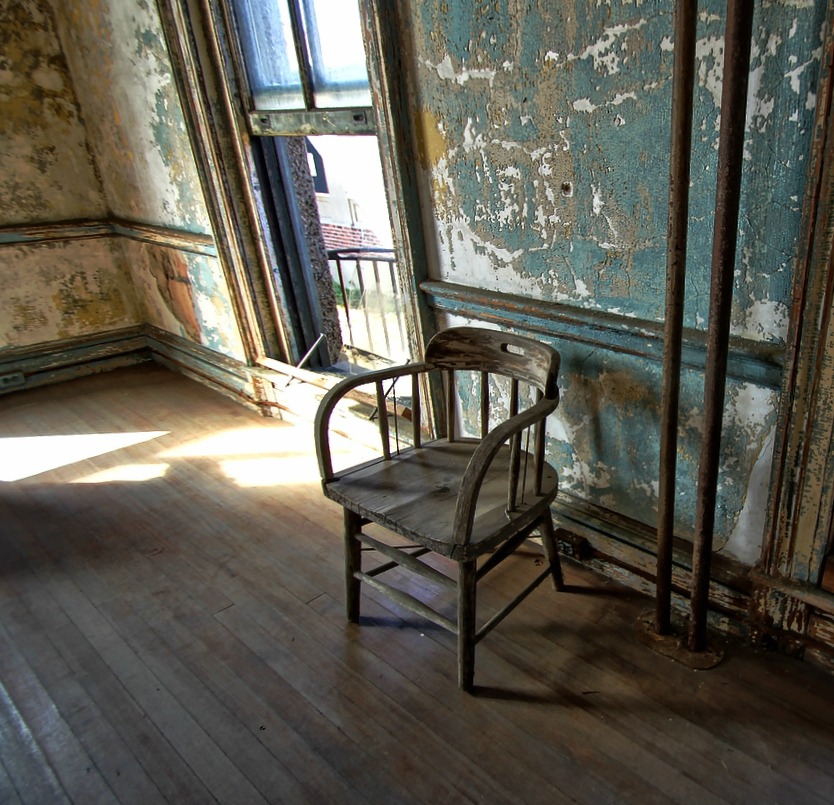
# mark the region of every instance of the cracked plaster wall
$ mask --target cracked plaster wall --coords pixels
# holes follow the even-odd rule
[[[0,161],[4,167],[0,179],[0,226],[9,229],[76,219],[101,218],[106,212],[106,201],[91,151],[77,94],[59,39],[50,4],[44,0],[0,0]],[[0,240],[0,350],[80,336],[138,323],[137,307],[128,270],[119,250],[104,240],[71,240],[32,244],[14,242],[14,237]]]
[[[156,4],[146,0],[55,0],[54,5],[59,30],[85,116],[110,215],[119,219],[199,235],[212,233]],[[232,357],[244,359],[244,351],[230,299],[229,289],[217,257],[159,244],[152,246],[124,238],[123,246],[145,322]]]
[[[466,4],[431,0],[409,4],[408,18],[416,75],[414,104],[422,175],[427,186],[438,256],[434,277],[477,288],[519,294],[637,319],[660,321],[664,315],[669,139],[673,51],[673,7],[670,3],[572,0],[558,4],[512,0]],[[785,344],[793,260],[796,255],[821,53],[825,9],[806,0],[766,1],[756,6],[750,78],[743,192],[731,333],[754,343]],[[661,366],[656,362],[560,341],[563,403],[551,425],[549,449],[562,468],[563,489],[588,501],[652,525],[656,517]],[[729,379],[716,528],[717,548],[749,563],[758,559],[778,396],[774,389]],[[698,25],[696,92],[685,327],[706,329],[723,56],[724,4],[703,4]],[[677,516],[679,533],[691,535],[702,423],[703,375],[685,370],[683,378]]]
[[[204,237],[211,230],[155,2],[133,0],[0,0],[0,90],[4,112],[0,120],[0,154],[5,168],[0,183],[0,225],[8,227],[113,219]],[[24,243],[10,234],[0,249],[0,348],[28,346],[75,336],[87,336],[146,322],[232,357],[242,358],[244,353],[225,278],[216,257],[160,243],[150,245],[127,237],[79,238],[70,226],[66,238],[48,243]]]

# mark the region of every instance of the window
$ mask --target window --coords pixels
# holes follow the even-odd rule
[[[394,253],[362,35],[358,0],[230,0],[236,20],[244,75],[249,87],[249,121],[254,140],[266,229],[272,235],[270,249],[276,260],[272,273],[288,312],[297,356],[304,355],[323,333],[328,347],[312,358],[311,364],[399,361],[408,358],[406,311]],[[301,137],[312,184],[292,180],[292,161],[298,157],[295,140]],[[318,212],[317,227],[302,219],[310,207]]]
[[[371,98],[360,24],[358,5],[350,0],[234,0],[242,53],[254,108],[251,115],[253,130],[262,135],[280,135],[372,132]]]

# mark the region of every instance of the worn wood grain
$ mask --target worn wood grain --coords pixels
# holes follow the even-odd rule
[[[310,429],[260,417],[196,384],[151,365],[9,396],[0,410],[1,437],[161,431],[164,435],[0,486],[0,676],[18,721],[4,708],[0,725],[18,724],[17,739],[1,744],[0,798],[11,803],[78,801],[204,802],[246,796],[250,801],[389,802],[826,802],[834,798],[834,692],[829,677],[801,662],[732,645],[721,667],[697,673],[650,652],[633,638],[633,624],[650,600],[572,565],[564,568],[566,595],[541,587],[478,647],[479,695],[463,697],[454,685],[455,639],[369,589],[362,592],[363,628],[344,624],[341,508],[322,501]],[[479,583],[479,604],[495,608],[541,569],[541,552],[524,549]],[[455,595],[419,578],[406,588],[425,603],[449,610]],[[126,469],[165,466],[164,475],[128,481]],[[452,563],[440,557],[435,566],[450,573]],[[814,621],[814,633],[822,636],[829,624]]]

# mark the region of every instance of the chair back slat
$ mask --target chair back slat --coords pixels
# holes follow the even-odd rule
[[[535,484],[534,489],[536,495],[540,495],[542,490],[542,482],[544,463],[544,453],[546,429],[546,419],[536,425],[535,432],[534,465],[535,469]],[[537,402],[541,400],[543,395],[539,392],[537,395]]]
[[[497,374],[523,381],[543,391],[545,398],[552,399],[558,394],[556,382],[559,366],[559,353],[550,346],[516,335],[483,328],[462,327],[447,329],[435,335],[426,348],[425,361],[444,370],[474,370]]]
[[[510,445],[511,452],[508,487],[508,511],[512,512],[516,510],[518,487],[520,472],[521,434],[519,433],[511,438]],[[509,416],[515,416],[519,410],[519,381],[514,378],[511,382]]]
[[[391,459],[390,447],[388,417],[385,394],[382,381],[375,381],[378,425],[384,459]]]
[[[421,415],[420,380],[419,375],[415,374],[412,377],[412,434],[413,444],[415,448],[421,447],[421,438],[422,434],[421,427]]]
[[[481,425],[481,438],[485,437],[489,431],[489,416],[490,410],[489,387],[489,374],[486,372],[481,372],[480,377],[480,397],[481,409],[480,413]]]
[[[447,372],[446,397],[446,420],[447,441],[454,442],[456,438],[457,410],[457,394],[455,373],[453,368],[449,368]]]

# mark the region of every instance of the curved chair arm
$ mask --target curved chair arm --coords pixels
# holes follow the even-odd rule
[[[340,400],[349,392],[356,388],[372,383],[379,383],[431,370],[434,366],[422,362],[403,365],[345,378],[326,393],[322,400],[316,413],[314,431],[319,468],[322,480],[326,482],[334,479],[329,441],[329,422],[333,411]]]
[[[543,422],[559,405],[558,395],[551,399],[545,398],[529,408],[498,425],[484,437],[474,452],[464,473],[460,488],[455,511],[453,541],[459,545],[469,544],[481,486],[492,461],[503,444],[516,434],[539,422]]]

